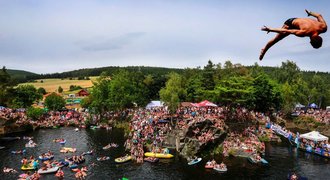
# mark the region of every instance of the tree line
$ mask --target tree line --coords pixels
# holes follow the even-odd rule
[[[103,72],[105,72],[109,74],[113,74],[115,72],[120,69],[123,69],[129,71],[134,71],[132,72],[138,71],[145,75],[150,74],[158,75],[162,75],[166,74],[170,71],[174,71],[179,73],[183,70],[181,69],[170,68],[156,67],[136,66],[121,67],[117,66],[111,66],[107,67],[93,68],[88,68],[76,70],[65,72],[59,73],[39,74],[30,74],[26,75],[26,80],[44,79],[57,78],[61,78],[59,79],[66,78],[74,78],[76,77],[84,79],[83,77],[98,76]]]
[[[113,67],[112,71],[106,70],[99,74],[92,74],[99,76],[91,90],[91,95],[82,101],[82,106],[90,108],[92,112],[102,115],[110,111],[118,111],[133,107],[143,107],[151,100],[163,100],[169,107],[173,113],[181,102],[198,102],[206,99],[222,105],[231,106],[243,106],[260,112],[281,111],[289,114],[296,103],[307,105],[313,102],[323,108],[330,104],[330,79],[328,73],[310,72],[301,71],[299,67],[292,61],[282,62],[281,67],[260,67],[257,63],[252,66],[247,67],[240,64],[234,64],[230,61],[227,61],[223,64],[214,64],[210,59],[207,64],[203,67],[179,69],[138,67],[127,67],[125,68]],[[26,87],[16,86],[10,83],[10,76],[4,67],[0,73],[1,82],[0,105],[16,107],[20,106],[24,107],[28,106],[39,97],[38,95],[32,96],[33,92],[42,91],[31,87]],[[84,69],[90,73],[93,72],[93,69]],[[79,76],[86,76],[86,74],[80,72]],[[25,97],[29,94],[29,98]]]
[[[311,78],[305,79],[303,73],[294,62],[290,61],[283,62],[281,66],[272,71],[267,73],[264,69],[257,64],[253,66],[247,67],[227,61],[223,64],[214,64],[210,59],[207,64],[202,69],[201,67],[184,69],[181,73],[175,72],[171,72],[162,76],[155,76],[151,74],[145,75],[138,71],[129,71],[121,69],[111,74],[103,73],[95,83],[90,96],[84,101],[83,105],[92,109],[96,113],[103,114],[109,111],[115,111],[136,106],[143,107],[151,100],[161,99],[167,104],[172,112],[174,113],[180,102],[198,102],[206,99],[222,105],[231,106],[243,106],[260,112],[281,111],[289,114],[297,103],[308,105],[312,102],[317,103],[320,107],[324,107],[330,104],[330,93],[328,77],[315,72]]]

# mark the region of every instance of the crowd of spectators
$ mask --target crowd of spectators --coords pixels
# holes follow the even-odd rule
[[[297,109],[294,113],[300,117],[310,117],[314,119],[319,122],[323,123],[328,124],[330,123],[330,111],[328,110],[320,109],[310,108],[306,110],[301,109]]]
[[[265,149],[265,144],[259,140],[258,135],[264,133],[263,130],[259,131],[260,128],[256,129],[254,126],[250,126],[243,130],[245,131],[240,133],[236,132],[232,132],[228,134],[226,139],[223,144],[223,153],[224,157],[229,155],[230,151],[235,152],[237,152],[242,150],[246,153],[249,154],[253,154],[264,153]]]
[[[35,120],[32,119],[27,116],[27,113],[25,109],[18,109],[2,108],[0,111],[0,119],[4,120],[5,121],[15,121],[17,125],[32,125],[37,127],[46,128],[50,128],[56,126],[67,126],[71,125],[78,126],[84,126],[87,119],[91,117],[88,111],[77,111],[73,110],[57,111],[52,111],[46,112],[41,115],[39,119]],[[95,118],[97,117],[93,117],[91,118]]]
[[[133,117],[130,122],[130,131],[129,136],[125,144],[126,148],[130,150],[132,158],[138,162],[143,162],[144,150],[146,148],[153,152],[162,152],[163,144],[167,134],[174,128],[173,124],[170,120],[171,115],[166,107],[158,107],[150,109],[140,108],[123,112],[129,114]],[[270,122],[269,116],[262,113],[248,110],[242,107],[232,108],[224,106],[216,107],[190,107],[179,107],[174,116],[176,128],[181,130],[188,129],[198,123],[208,120],[212,122],[212,126],[223,131],[226,125],[225,122],[232,118],[236,118],[245,122],[248,120],[252,122]],[[22,109],[1,108],[0,113],[0,119],[6,120],[15,120],[17,125],[23,125],[30,124],[39,127],[50,127],[62,125],[66,125],[85,126],[86,119],[98,120],[100,115],[92,115],[87,111],[76,111],[72,110],[60,111],[52,111],[45,113],[37,120],[33,120],[27,117],[26,112]],[[258,140],[259,135],[267,134],[265,128],[250,126],[242,132],[229,132],[226,139],[223,144],[223,154],[228,156],[228,152],[232,149],[242,149],[254,153],[263,152],[265,147],[263,143]],[[329,124],[330,118],[330,112],[319,109],[310,109],[306,111],[299,111],[299,116],[313,117],[317,121]],[[194,137],[201,143],[206,143],[214,140],[214,134],[210,129],[202,130],[198,128],[193,129]],[[117,114],[109,113],[109,119],[121,116],[121,114]]]

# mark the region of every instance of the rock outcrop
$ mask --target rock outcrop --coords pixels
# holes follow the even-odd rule
[[[210,120],[204,120],[206,121],[198,122],[192,125],[187,129],[182,130],[180,133],[180,144],[179,151],[180,155],[184,157],[185,158],[191,157],[201,153],[204,150],[208,149],[217,145],[222,142],[226,136],[227,132],[227,127],[222,128],[225,130],[222,130],[214,126],[213,122]],[[198,137],[204,132],[206,133],[209,132],[212,134],[213,138],[212,140],[209,140],[205,142],[199,142]],[[199,129],[199,133],[195,134],[194,130],[198,129],[197,128]]]

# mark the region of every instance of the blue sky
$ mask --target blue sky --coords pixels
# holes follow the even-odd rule
[[[210,58],[215,64],[223,63],[227,60],[245,65],[251,65],[256,62],[262,66],[280,66],[282,61],[293,60],[302,70],[313,70],[330,72],[330,37],[329,32],[322,34],[323,40],[323,47],[319,49],[313,49],[309,43],[309,38],[299,38],[292,35],[284,39],[269,50],[262,61],[258,60],[260,49],[276,34],[263,32],[259,29],[264,25],[271,27],[281,27],[284,21],[293,17],[306,17],[305,9],[321,13],[326,20],[330,21],[330,2],[326,0],[313,1],[309,0],[278,0],[274,1],[260,0],[237,0],[233,1],[207,0],[84,0],[23,0],[0,0],[0,65],[12,69],[20,69],[40,73],[50,73],[67,71],[76,69],[109,66],[135,66],[135,65],[182,68],[189,67],[205,66]]]

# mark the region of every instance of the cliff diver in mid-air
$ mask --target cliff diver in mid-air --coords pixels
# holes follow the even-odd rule
[[[266,45],[261,51],[259,58],[259,60],[262,60],[264,56],[268,49],[281,40],[291,34],[293,34],[299,37],[310,37],[310,42],[313,47],[317,49],[321,47],[322,45],[322,38],[318,35],[327,31],[327,25],[321,14],[305,10],[308,16],[312,16],[316,18],[317,19],[305,18],[291,18],[286,21],[282,27],[283,28],[270,28],[266,26],[265,26],[260,30],[265,31],[268,33],[270,32],[274,32],[278,33],[273,39],[269,41]]]

